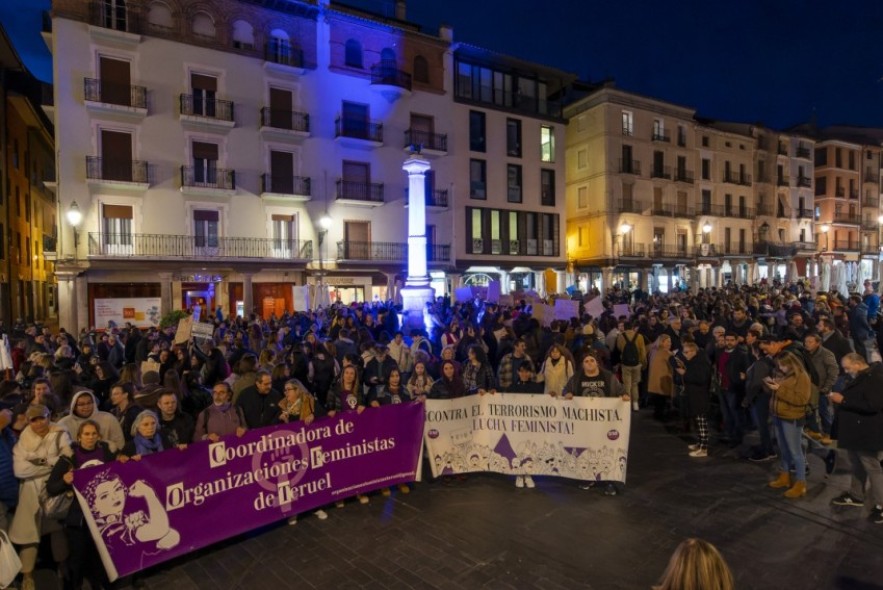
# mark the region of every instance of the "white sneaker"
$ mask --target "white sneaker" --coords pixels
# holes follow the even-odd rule
[[[708,456],[708,451],[705,449],[697,448],[697,449],[690,452],[689,455],[691,457],[695,457],[699,458]]]
[[[639,402],[637,401],[633,401],[632,403],[632,407],[633,411],[639,411],[640,407]]]
[[[697,444],[692,444],[688,445],[688,451],[694,451],[699,449],[701,445]]]
[[[296,516],[289,517],[287,521],[288,525],[292,526],[297,524],[297,516],[295,515]]]
[[[524,479],[522,476],[517,476],[515,480],[515,487],[518,488],[523,488],[525,484]]]
[[[535,488],[535,483],[531,476],[530,475],[526,475],[525,477],[524,475],[524,484],[527,488],[531,489]]]
[[[328,517],[328,513],[321,509],[317,509],[314,514],[320,520],[326,520]]]

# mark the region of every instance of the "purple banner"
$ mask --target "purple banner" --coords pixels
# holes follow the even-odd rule
[[[364,413],[344,412],[332,418],[320,419],[307,427],[301,422],[248,431],[243,437],[225,437],[216,443],[204,442],[194,444],[183,450],[174,449],[132,461],[76,470],[74,488],[111,580],[295,514],[377,489],[416,480],[424,421],[424,404],[412,403],[365,409]]]

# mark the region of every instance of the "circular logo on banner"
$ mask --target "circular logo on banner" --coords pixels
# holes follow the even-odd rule
[[[618,439],[620,435],[620,434],[617,430],[613,429],[611,429],[607,434],[607,438],[612,441],[614,441]]]
[[[438,438],[439,436],[439,431],[436,429],[430,429],[427,434],[428,434],[429,438],[434,439]]]
[[[278,508],[285,513],[289,512],[292,508],[290,493],[305,476],[309,468],[310,453],[308,446],[304,441],[292,446],[276,445],[269,444],[276,448],[252,455],[252,471],[263,471],[270,475],[257,482],[262,488],[281,500],[278,504]],[[281,430],[268,435],[266,439],[282,441],[290,436],[291,431]]]

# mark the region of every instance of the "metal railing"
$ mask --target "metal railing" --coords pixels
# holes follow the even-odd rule
[[[861,226],[863,230],[871,231],[875,231],[880,229],[880,225],[876,219],[866,218],[862,220]]]
[[[383,85],[396,86],[410,91],[412,87],[412,79],[411,75],[396,68],[388,65],[379,64],[371,67],[371,84],[376,85]]]
[[[617,256],[621,257],[642,258],[646,256],[646,248],[644,244],[627,244],[626,246],[617,248]]]
[[[759,204],[757,207],[757,214],[765,216],[772,216],[775,209],[773,205],[769,204]]]
[[[871,169],[866,169],[864,173],[864,182],[875,183],[875,184],[879,182],[879,174]]]
[[[309,114],[295,111],[272,109],[268,107],[263,107],[260,112],[261,122],[261,126],[273,128],[309,133],[310,131],[310,118]]]
[[[427,149],[447,152],[447,135],[411,129],[405,131],[404,147],[412,147],[416,149]]]
[[[263,193],[273,193],[291,195],[298,195],[311,196],[311,180],[309,177],[295,176],[282,176],[270,174],[264,174],[261,176]]]
[[[804,251],[808,250],[813,251],[817,249],[817,245],[815,242],[801,241],[795,241],[791,243],[795,249]]]
[[[651,245],[648,253],[651,258],[687,258],[692,256],[687,248],[680,248],[676,246],[669,246],[661,245],[663,246]]]
[[[836,197],[845,197],[846,193],[845,187],[841,186],[839,186],[835,188],[835,193]]]
[[[796,150],[796,157],[804,159],[810,159],[811,155],[811,149],[806,147],[798,146]]]
[[[695,246],[695,253],[697,257],[713,257],[718,256],[722,249],[721,245],[708,243],[709,244],[699,244]]]
[[[230,122],[234,122],[234,103],[230,101],[211,98],[206,98],[195,96],[191,94],[181,94],[179,98],[181,115],[196,116]]]
[[[311,240],[201,236],[172,235],[164,234],[116,234],[89,232],[89,256],[120,257],[200,258],[254,258],[300,260],[313,259],[313,245]]]
[[[181,166],[181,187],[202,188],[224,190],[236,190],[236,177],[235,170],[218,169],[211,167],[207,167]]]
[[[784,142],[779,142],[777,148],[777,154],[779,155],[783,155],[787,156],[788,155],[787,146]]]
[[[281,42],[277,40],[271,40],[265,46],[264,57],[266,61],[282,65],[299,68],[304,68],[304,55],[302,49],[293,47],[286,42]]]
[[[790,178],[787,176],[778,176],[777,179],[777,185],[780,186],[790,186]]]
[[[147,108],[147,89],[142,86],[118,84],[107,82],[92,78],[84,78],[84,97],[86,101],[103,103],[145,109]]]
[[[149,166],[147,162],[134,160],[122,161],[93,156],[86,156],[86,177],[90,180],[113,181],[144,183],[149,183]]]
[[[801,187],[812,188],[812,179],[808,177],[798,176],[797,181],[797,186]]]
[[[837,223],[860,224],[861,220],[859,214],[851,214],[847,212],[839,212],[835,212],[833,221]]]
[[[842,251],[857,251],[860,249],[858,241],[844,240],[832,240],[831,244],[832,243],[835,250]]]
[[[632,159],[633,160],[625,159],[619,159],[619,172],[621,173],[639,175],[641,174],[641,168],[640,161]]]
[[[862,200],[862,207],[870,207],[875,208],[879,207],[879,198],[877,197],[865,196]]]
[[[642,213],[645,207],[644,203],[636,199],[621,199],[617,201],[616,205],[619,212],[638,213]]]
[[[448,191],[443,189],[437,189],[430,191],[425,191],[425,205],[429,207],[437,207],[444,208],[448,207]],[[409,189],[405,187],[405,195],[406,201],[409,197]]]
[[[692,184],[694,183],[694,176],[693,171],[682,169],[675,168],[674,180],[678,182],[682,182]]]
[[[815,215],[813,209],[798,209],[797,212],[797,217],[801,219],[814,219]]]
[[[671,179],[671,170],[670,166],[653,166],[651,169],[651,178]]]
[[[785,244],[776,243],[764,240],[754,241],[753,248],[753,254],[762,256],[783,257],[793,256],[796,252],[795,246],[791,243]]]
[[[746,186],[750,186],[752,183],[751,174],[740,174],[739,172],[730,170],[732,171],[725,171],[723,177],[723,182],[732,184],[736,184]]]
[[[383,123],[370,121],[366,119],[337,117],[335,124],[335,133],[336,137],[346,137],[377,142],[383,142]]]
[[[408,260],[408,244],[396,242],[368,242],[338,241],[337,246],[337,258],[341,260],[399,261],[403,262]],[[450,245],[427,244],[427,262],[443,262],[450,261]]]
[[[669,142],[671,141],[670,136],[670,132],[665,130],[661,132],[657,131],[653,131],[651,135],[651,141]]]
[[[371,202],[384,202],[384,185],[381,183],[372,183],[340,179],[336,181],[337,193],[337,199],[344,199]]]

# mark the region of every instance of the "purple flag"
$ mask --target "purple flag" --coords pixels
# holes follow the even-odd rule
[[[410,403],[366,409],[363,413],[344,412],[306,426],[301,422],[253,430],[240,437],[226,437],[217,442],[196,443],[183,450],[174,449],[125,463],[114,463],[75,471],[74,488],[111,580],[284,518],[365,492],[416,480],[424,422],[424,404]]]

